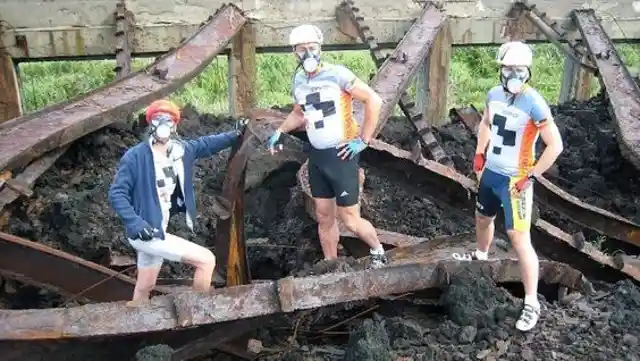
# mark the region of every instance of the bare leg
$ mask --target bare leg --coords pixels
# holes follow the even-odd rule
[[[338,255],[339,231],[336,215],[336,207],[334,198],[314,198],[316,218],[318,223],[318,233],[325,260],[337,259]]]
[[[476,212],[476,234],[477,246],[476,257],[481,260],[485,260],[488,258],[488,254],[492,241],[494,237],[495,230],[495,226],[494,221],[495,217],[490,217],[484,216]]]
[[[347,228],[356,235],[370,247],[371,261],[370,267],[377,268],[382,267],[389,262],[385,254],[385,251],[382,245],[379,241],[376,230],[370,222],[362,218],[359,211],[359,205],[353,205],[355,206],[342,207],[338,207],[338,213],[341,219]]]
[[[352,232],[368,245],[373,250],[378,250],[383,248],[378,238],[377,232],[371,223],[365,219],[361,217],[358,204],[347,207],[338,207],[338,213],[341,219],[348,230]]]
[[[525,300],[529,299],[537,304],[537,291],[539,276],[539,259],[531,243],[530,234],[512,230],[507,232],[517,254],[521,267],[521,271],[525,293]]]
[[[167,234],[165,241],[172,245],[174,249],[179,250],[181,256],[179,261],[181,262],[189,264],[195,267],[195,271],[192,286],[194,291],[199,292],[210,292],[212,280],[216,263],[216,259],[214,255],[209,249],[187,240],[170,234]]]
[[[150,294],[156,283],[162,264],[161,262],[159,265],[155,265],[144,267],[139,267],[137,271],[136,284],[134,290],[133,299],[127,303],[127,306],[134,307],[145,305],[149,303]]]

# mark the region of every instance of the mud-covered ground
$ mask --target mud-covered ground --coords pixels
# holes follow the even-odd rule
[[[259,330],[253,336],[263,342],[265,359],[277,360],[384,360],[397,361],[485,359],[490,360],[640,360],[638,345],[640,334],[640,290],[628,283],[600,287],[598,299],[584,298],[568,304],[547,303],[539,329],[525,337],[512,331],[520,302],[502,288],[498,288],[484,279],[466,275],[454,280],[454,284],[445,291],[438,302],[382,301],[373,318],[371,312],[334,330],[335,335],[329,337],[318,330],[368,308],[374,301],[356,305],[352,311],[319,310],[308,313],[295,339],[286,339],[294,333],[295,319],[278,327]],[[35,198],[9,207],[11,218],[7,232],[43,243],[95,262],[102,262],[106,248],[117,254],[133,256],[133,252],[123,241],[121,224],[107,203],[107,192],[119,159],[128,147],[139,141],[140,133],[106,128],[79,141],[37,182]],[[597,100],[553,108],[565,142],[565,150],[558,162],[558,172],[552,180],[574,194],[599,206],[639,221],[637,188],[638,176],[619,155],[610,119],[602,102]],[[246,227],[252,274],[254,278],[278,278],[310,268],[321,256],[314,224],[306,214],[295,178],[296,162],[292,162],[247,193]],[[429,191],[408,183],[403,175],[378,168],[373,164],[363,164],[366,174],[363,214],[378,228],[424,237],[465,232],[473,229],[470,219],[449,213],[428,198]],[[172,220],[169,231],[203,244],[215,235],[216,218],[209,206],[221,189],[228,152],[224,151],[212,158],[199,161],[196,171],[196,191],[199,215],[195,236],[190,236],[180,216]],[[469,157],[473,155],[475,144],[467,130],[460,123],[443,127],[437,136],[462,172],[469,173]],[[47,307],[59,305],[60,299],[44,291],[26,287],[15,290],[17,283],[7,282],[2,299],[6,308]],[[186,138],[232,129],[231,119],[189,115],[181,125],[180,132]],[[405,119],[392,119],[382,133],[383,139],[407,149],[412,143],[412,128]],[[163,277],[190,277],[189,267],[167,263],[163,271]],[[267,157],[265,151],[257,150],[251,158]]]

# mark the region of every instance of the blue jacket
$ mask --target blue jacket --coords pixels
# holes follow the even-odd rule
[[[133,239],[148,225],[159,230],[157,237],[164,239],[164,233],[162,225],[162,213],[156,186],[156,177],[153,156],[151,146],[148,141],[144,141],[129,149],[121,159],[113,182],[110,188],[108,197],[111,205],[124,224],[127,238]],[[184,167],[183,178],[178,180],[185,183],[177,187],[171,199],[172,203],[171,215],[186,210],[187,219],[196,220],[196,205],[193,184],[193,166],[198,159],[210,156],[233,145],[238,138],[238,134],[233,131],[221,134],[204,136],[194,140],[181,141],[185,151],[182,160]]]

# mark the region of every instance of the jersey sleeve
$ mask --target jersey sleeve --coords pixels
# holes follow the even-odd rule
[[[290,93],[293,99],[293,103],[296,104],[297,104],[297,100],[295,94],[295,90],[297,87],[299,83],[298,76],[298,72],[296,71],[293,76],[291,82],[291,89]]]
[[[537,93],[533,93],[530,98],[532,103],[531,108],[531,113],[530,113],[532,121],[539,127],[545,124],[547,120],[551,120],[552,116],[550,108],[545,100],[541,95]]]
[[[341,89],[347,92],[351,91],[355,83],[358,78],[352,71],[341,65],[337,65],[335,68],[335,74],[338,83]]]

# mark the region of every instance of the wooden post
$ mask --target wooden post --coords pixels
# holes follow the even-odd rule
[[[591,76],[587,70],[579,64],[574,61],[571,57],[565,55],[563,75],[560,93],[558,101],[560,103],[576,100],[580,101],[588,99],[590,96],[590,86]],[[586,61],[584,57],[581,61]]]
[[[4,122],[11,119],[19,117],[22,115],[22,105],[16,68],[11,57],[0,50],[0,122]]]
[[[416,100],[423,111],[423,116],[427,123],[434,126],[442,125],[448,122],[448,108],[447,103],[448,77],[452,52],[452,36],[448,21],[443,26],[430,49],[425,63],[425,67],[419,71],[417,75],[416,93]]]
[[[229,57],[229,109],[232,116],[237,117],[241,116],[245,111],[255,106],[256,98],[256,91],[254,87],[257,83],[256,66],[256,55],[255,28],[248,22],[232,40],[232,48]]]

